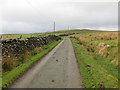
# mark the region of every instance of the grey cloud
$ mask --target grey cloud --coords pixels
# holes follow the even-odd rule
[[[117,2],[75,2],[44,2],[40,0],[3,0],[0,7],[2,7],[2,22],[0,22],[0,24],[3,24],[3,29],[2,33],[27,33],[40,32],[44,32],[53,30],[53,21],[56,21],[56,29],[58,30],[62,30],[67,29],[68,25],[72,28],[81,28],[100,29],[113,30],[117,30],[118,14],[118,9]]]

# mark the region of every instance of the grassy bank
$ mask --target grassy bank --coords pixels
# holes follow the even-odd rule
[[[118,69],[115,67],[109,64],[109,62],[103,57],[99,55],[97,55],[94,53],[89,52],[86,50],[85,49],[84,45],[80,44],[79,41],[73,38],[71,38],[71,42],[72,41],[76,56],[80,70],[80,73],[83,79],[83,84],[85,88],[103,88],[101,87],[110,88],[118,88]]]
[[[38,60],[47,53],[58,44],[61,40],[58,41],[54,41],[51,43],[43,47],[42,51],[39,51],[41,52],[33,56],[31,56],[29,60],[25,60],[27,61],[21,64],[17,67],[16,67],[11,70],[7,72],[4,72],[2,76],[2,87],[5,87],[12,81],[16,78],[23,72],[27,69],[35,62]]]

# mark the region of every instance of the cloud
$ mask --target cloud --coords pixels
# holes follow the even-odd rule
[[[44,0],[46,1],[40,0],[1,0],[0,3],[0,7],[2,11],[0,15],[2,22],[0,22],[1,26],[0,24],[0,30],[2,30],[2,33],[28,33],[41,32],[52,31],[53,29],[53,22],[56,21],[56,29],[58,30],[62,30],[67,29],[68,25],[72,28],[81,28],[100,29],[117,30],[118,18],[118,3],[116,2],[77,2],[69,1],[65,0],[66,2],[58,0],[60,2],[57,2],[53,0]]]

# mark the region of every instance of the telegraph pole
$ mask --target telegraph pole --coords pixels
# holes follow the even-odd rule
[[[54,36],[55,34],[55,20],[54,22]]]

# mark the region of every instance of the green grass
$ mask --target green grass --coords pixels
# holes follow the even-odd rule
[[[2,39],[11,39],[20,38],[21,35],[22,35],[22,39],[24,39],[28,37],[42,35],[54,35],[52,34],[58,35],[65,34],[74,33],[82,35],[89,34],[102,33],[106,33],[110,31],[99,31],[95,30],[81,29],[71,29],[69,30],[59,30],[55,31],[55,33],[52,31],[47,32],[43,33],[36,33],[26,34],[2,34]]]
[[[72,41],[76,56],[77,60],[78,60],[78,64],[80,69],[80,73],[83,79],[83,84],[85,88],[99,88],[100,85],[102,85],[106,88],[118,88],[118,81],[117,72],[118,72],[116,68],[115,68],[108,64],[110,63],[106,62],[105,61],[102,57],[101,59],[100,56],[96,58],[93,58],[93,57],[90,53],[85,50],[83,45],[78,44],[78,41],[75,39],[71,39]]]
[[[45,35],[45,33],[30,33],[32,34],[2,34],[2,38],[0,39],[11,39],[20,38],[21,35],[22,35],[22,38],[20,39],[24,39],[32,36]]]
[[[43,49],[40,53],[36,55],[31,57],[31,59],[25,62],[17,67],[12,69],[11,71],[3,73],[2,78],[2,87],[6,87],[6,85],[7,85],[13,80],[17,77],[28,68],[35,62],[38,60],[47,53],[58,44],[61,40],[57,41],[54,41],[48,45],[47,44],[44,48],[46,49]]]
[[[97,62],[99,64],[103,67],[114,76],[117,78],[119,78],[118,75],[118,68],[113,66],[110,64],[109,65],[109,61],[102,57],[97,55],[95,59]]]
[[[69,30],[59,30],[55,31],[55,35],[68,34],[72,33],[79,34],[89,34],[87,33],[92,34],[94,31],[94,33],[98,33],[103,31],[96,31],[85,29],[71,29]],[[52,30],[51,32],[47,32],[47,34],[54,34],[54,32]]]

